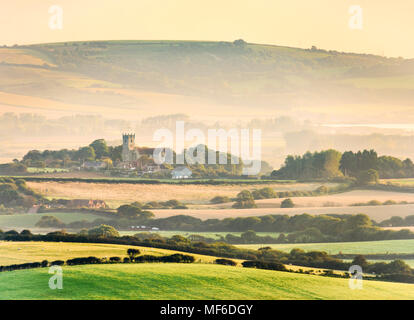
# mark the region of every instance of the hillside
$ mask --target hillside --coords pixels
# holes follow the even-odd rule
[[[0,80],[0,102],[10,106],[35,108],[39,110],[63,111],[69,107],[71,111],[82,112],[87,104],[91,113],[103,110],[109,116],[112,108],[145,112],[150,105],[155,105],[165,113],[179,107],[179,112],[187,111],[196,104],[204,113],[209,105],[246,106],[281,107],[285,110],[302,103],[319,107],[332,104],[389,102],[403,104],[413,97],[414,79],[414,62],[409,60],[314,49],[302,49],[278,46],[250,44],[242,42],[152,41],[92,41],[43,44],[0,49],[0,74],[4,75]]]
[[[180,264],[136,264],[130,265],[116,264],[114,265],[93,265],[70,267],[63,267],[63,290],[50,290],[47,284],[50,277],[46,268],[8,272],[0,273],[0,299],[152,299],[156,300],[167,299],[349,299],[353,300],[364,299],[414,299],[413,285],[368,281],[363,282],[363,290],[351,290],[348,286],[348,280],[318,276],[244,268],[197,264],[192,265]]]

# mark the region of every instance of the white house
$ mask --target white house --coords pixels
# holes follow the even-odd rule
[[[185,167],[180,167],[173,169],[171,173],[172,175],[172,179],[186,179],[191,178],[192,174],[192,172],[189,168]]]

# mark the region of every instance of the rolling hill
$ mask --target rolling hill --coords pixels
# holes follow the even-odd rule
[[[242,41],[225,42],[171,41],[89,41],[42,44],[4,48],[0,48],[0,78],[0,102],[9,107],[34,108],[57,112],[67,108],[81,112],[85,105],[89,105],[92,112],[102,108],[121,110],[126,113],[139,111],[145,113],[151,105],[166,113],[179,107],[179,112],[189,111],[196,104],[202,113],[208,113],[212,105],[227,105],[230,116],[236,107],[240,111],[253,105],[264,110],[279,107],[285,111],[302,104],[318,107],[314,111],[319,113],[324,106],[343,105],[350,103],[365,103],[367,109],[371,109],[368,104],[382,103],[407,104],[413,96],[414,80],[414,61],[361,54],[346,53],[315,49],[303,49],[269,45],[250,44]]]
[[[63,267],[63,290],[50,290],[48,286],[50,275],[47,268],[17,271],[0,273],[0,299],[140,299],[151,299],[155,300],[168,299],[217,299],[239,299],[243,300],[260,299],[349,299],[353,300],[364,299],[414,299],[413,285],[370,281],[363,281],[363,290],[350,290],[347,279],[342,279],[292,273],[214,265],[196,264],[191,265],[183,264],[115,264],[111,265],[93,265],[69,267]]]

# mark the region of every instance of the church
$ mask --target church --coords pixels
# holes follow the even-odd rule
[[[123,140],[122,157],[122,161],[125,162],[134,162],[138,161],[139,157],[140,157],[139,150],[135,145],[135,134],[123,134]]]

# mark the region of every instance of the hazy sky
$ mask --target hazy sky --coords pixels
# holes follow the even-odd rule
[[[414,0],[239,0],[73,0],[2,0],[0,14],[0,44],[20,44],[84,40],[134,39],[201,40],[217,40],[230,41],[241,38],[249,42],[275,44],[299,47],[308,47],[315,45],[320,48],[414,58],[414,43],[411,38],[414,30]],[[49,7],[58,4],[63,10],[63,30],[53,30],[49,28]],[[362,29],[351,29],[348,24],[351,17],[349,10],[352,5],[359,5],[362,9],[363,24]]]

